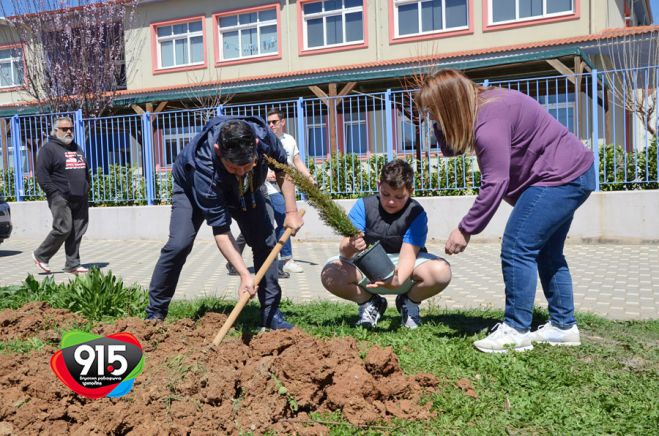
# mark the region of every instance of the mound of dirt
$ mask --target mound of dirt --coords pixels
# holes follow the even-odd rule
[[[59,342],[60,338],[56,331],[58,327],[63,330],[69,329],[87,322],[84,318],[64,309],[57,309],[51,308],[46,302],[32,302],[16,310],[7,309],[0,311],[0,337],[3,341],[20,340],[30,338],[37,338],[47,341],[54,341]]]
[[[347,421],[358,426],[385,422],[392,418],[427,419],[433,416],[430,402],[420,405],[421,396],[436,389],[440,381],[431,374],[404,375],[391,348],[372,347],[364,350],[353,338],[319,339],[298,330],[265,332],[252,337],[227,337],[217,349],[209,348],[210,342],[225,320],[225,315],[210,313],[198,321],[182,320],[172,324],[152,324],[135,318],[98,326],[94,332],[103,335],[127,331],[139,339],[145,352],[145,366],[131,393],[119,399],[88,400],[72,392],[56,379],[49,367],[49,360],[57,346],[48,346],[29,354],[3,355],[0,361],[0,390],[4,393],[0,408],[0,432],[29,433],[123,434],[131,432],[139,434],[186,433],[193,432],[237,434],[241,433],[326,434],[329,429],[310,420],[309,413],[341,410]],[[15,337],[27,337],[24,333],[14,330]],[[4,319],[11,318],[3,312]]]

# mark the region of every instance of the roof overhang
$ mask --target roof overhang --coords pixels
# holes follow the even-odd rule
[[[418,73],[426,68],[453,68],[463,70],[549,59],[567,56],[581,56],[583,51],[578,47],[554,47],[546,49],[522,50],[518,52],[495,53],[484,55],[445,59],[438,62],[429,61],[406,63],[394,65],[384,65],[339,71],[323,72],[233,82],[227,81],[221,84],[221,90],[223,94],[237,94],[305,87],[325,83],[359,81],[379,79],[400,78]],[[131,93],[131,95],[120,95],[115,100],[115,105],[127,105],[158,101],[171,101],[194,97],[206,97],[217,94],[220,85],[214,85],[163,90],[145,90],[141,93]],[[586,62],[591,62],[585,57]]]

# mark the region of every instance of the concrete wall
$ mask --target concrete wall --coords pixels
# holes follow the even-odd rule
[[[659,191],[647,191],[596,193],[577,211],[570,234],[570,239],[579,240],[638,242],[659,241]],[[90,209],[90,226],[85,237],[89,239],[136,240],[167,240],[170,206],[140,206],[135,207],[96,207]],[[443,242],[472,204],[474,197],[435,197],[419,199],[429,215],[429,238]],[[51,216],[45,202],[11,203],[14,231],[11,238],[41,239],[48,233],[51,223]],[[319,219],[314,209],[300,201],[299,206],[306,209],[305,225],[297,237],[302,240],[339,239]],[[483,233],[472,238],[473,242],[499,240],[512,207],[504,203]],[[212,234],[208,226],[203,225],[198,237],[210,239]],[[340,204],[348,210],[356,200],[340,200]]]

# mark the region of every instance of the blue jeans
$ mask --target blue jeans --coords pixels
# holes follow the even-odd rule
[[[273,208],[275,221],[277,225],[275,232],[278,241],[285,232],[284,223],[286,215],[286,209],[284,197],[281,193],[269,194],[271,203]],[[291,238],[288,238],[280,252],[280,259],[285,261],[286,260],[292,259],[292,249]]]
[[[595,172],[593,166],[585,173],[568,183],[558,186],[531,186],[522,193],[515,205],[507,223],[502,241],[501,258],[506,297],[504,322],[519,331],[524,332],[530,330],[538,275],[548,304],[549,318],[552,324],[560,328],[568,328],[575,324],[572,280],[566,260],[563,253],[564,245],[575,211],[588,197],[595,188]]]

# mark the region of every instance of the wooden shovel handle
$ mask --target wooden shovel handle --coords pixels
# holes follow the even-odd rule
[[[245,306],[249,301],[251,297],[248,293],[244,293],[240,297],[238,302],[215,337],[212,342],[213,346],[218,346],[234,323]],[[255,287],[257,287],[272,263],[277,257],[283,246],[292,234],[292,229],[288,228],[275,245],[257,273],[254,280]],[[305,210],[300,208],[299,213],[300,217],[305,214]]]

